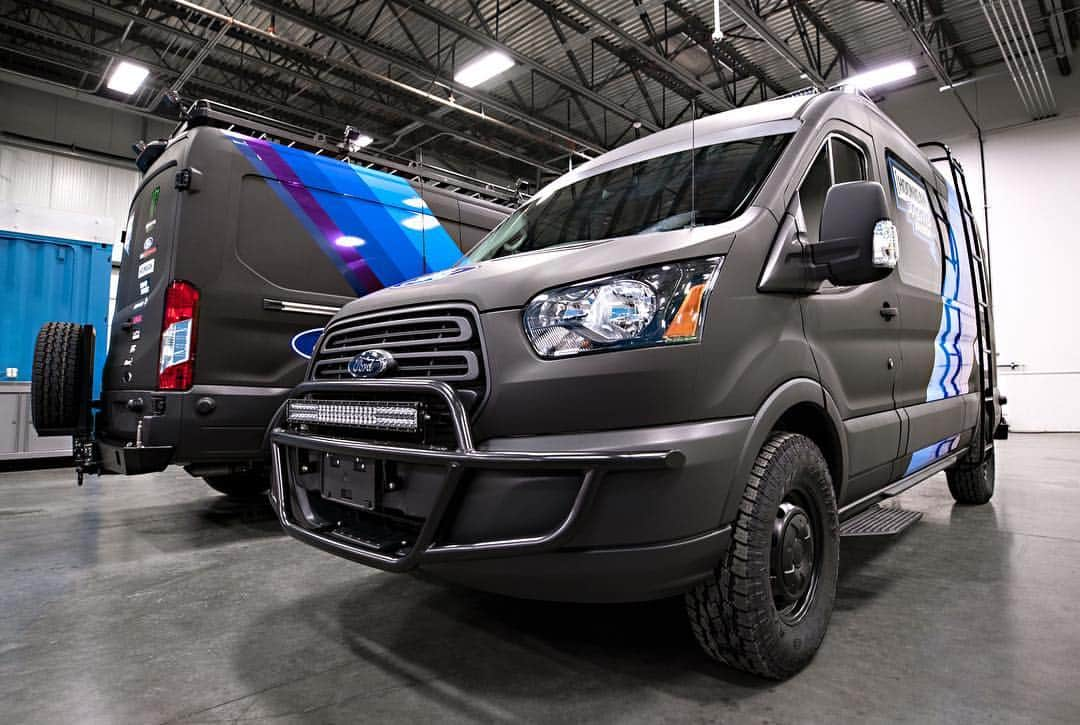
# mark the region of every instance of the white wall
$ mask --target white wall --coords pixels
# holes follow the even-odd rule
[[[1077,288],[1078,210],[1080,206],[1080,72],[1064,79],[1048,66],[1058,103],[1059,116],[1031,123],[1008,76],[1004,74],[962,88],[961,94],[984,129],[991,266],[999,360],[1000,387],[1009,400],[1005,415],[1014,431],[1080,431],[1080,335],[1070,315],[1075,304],[1073,290]],[[966,171],[980,229],[983,225],[979,151],[972,125],[950,93],[940,93],[934,83],[891,94],[880,106],[917,141],[942,140],[948,143]],[[1003,366],[1017,362],[1015,370]]]

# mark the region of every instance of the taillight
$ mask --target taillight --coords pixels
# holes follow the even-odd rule
[[[193,385],[193,377],[196,334],[196,321],[199,298],[199,291],[191,284],[184,281],[173,281],[166,290],[160,349],[158,386],[160,390],[187,390]]]

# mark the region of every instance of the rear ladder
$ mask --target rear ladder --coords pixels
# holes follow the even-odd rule
[[[997,399],[997,376],[994,334],[992,316],[992,302],[989,249],[984,249],[976,226],[965,174],[962,167],[945,144],[938,142],[927,142],[918,145],[925,150],[932,148],[941,154],[929,158],[934,165],[945,161],[949,170],[953,187],[957,195],[961,213],[963,232],[968,251],[977,316],[977,343],[980,353],[979,375],[983,421],[981,429],[984,456],[993,446]]]

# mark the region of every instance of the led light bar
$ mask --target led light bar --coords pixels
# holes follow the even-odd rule
[[[391,403],[385,402],[333,400],[327,401],[290,400],[288,404],[287,417],[288,422],[351,427],[410,432],[419,430],[419,403]]]

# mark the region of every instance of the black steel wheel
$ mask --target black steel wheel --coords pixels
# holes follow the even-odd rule
[[[687,612],[696,638],[710,656],[731,666],[771,679],[786,679],[807,665],[823,641],[835,600],[838,571],[839,528],[835,498],[827,463],[813,441],[799,434],[780,432],[773,434],[760,451],[745,489],[735,523],[731,547],[712,575],[686,595]]]

